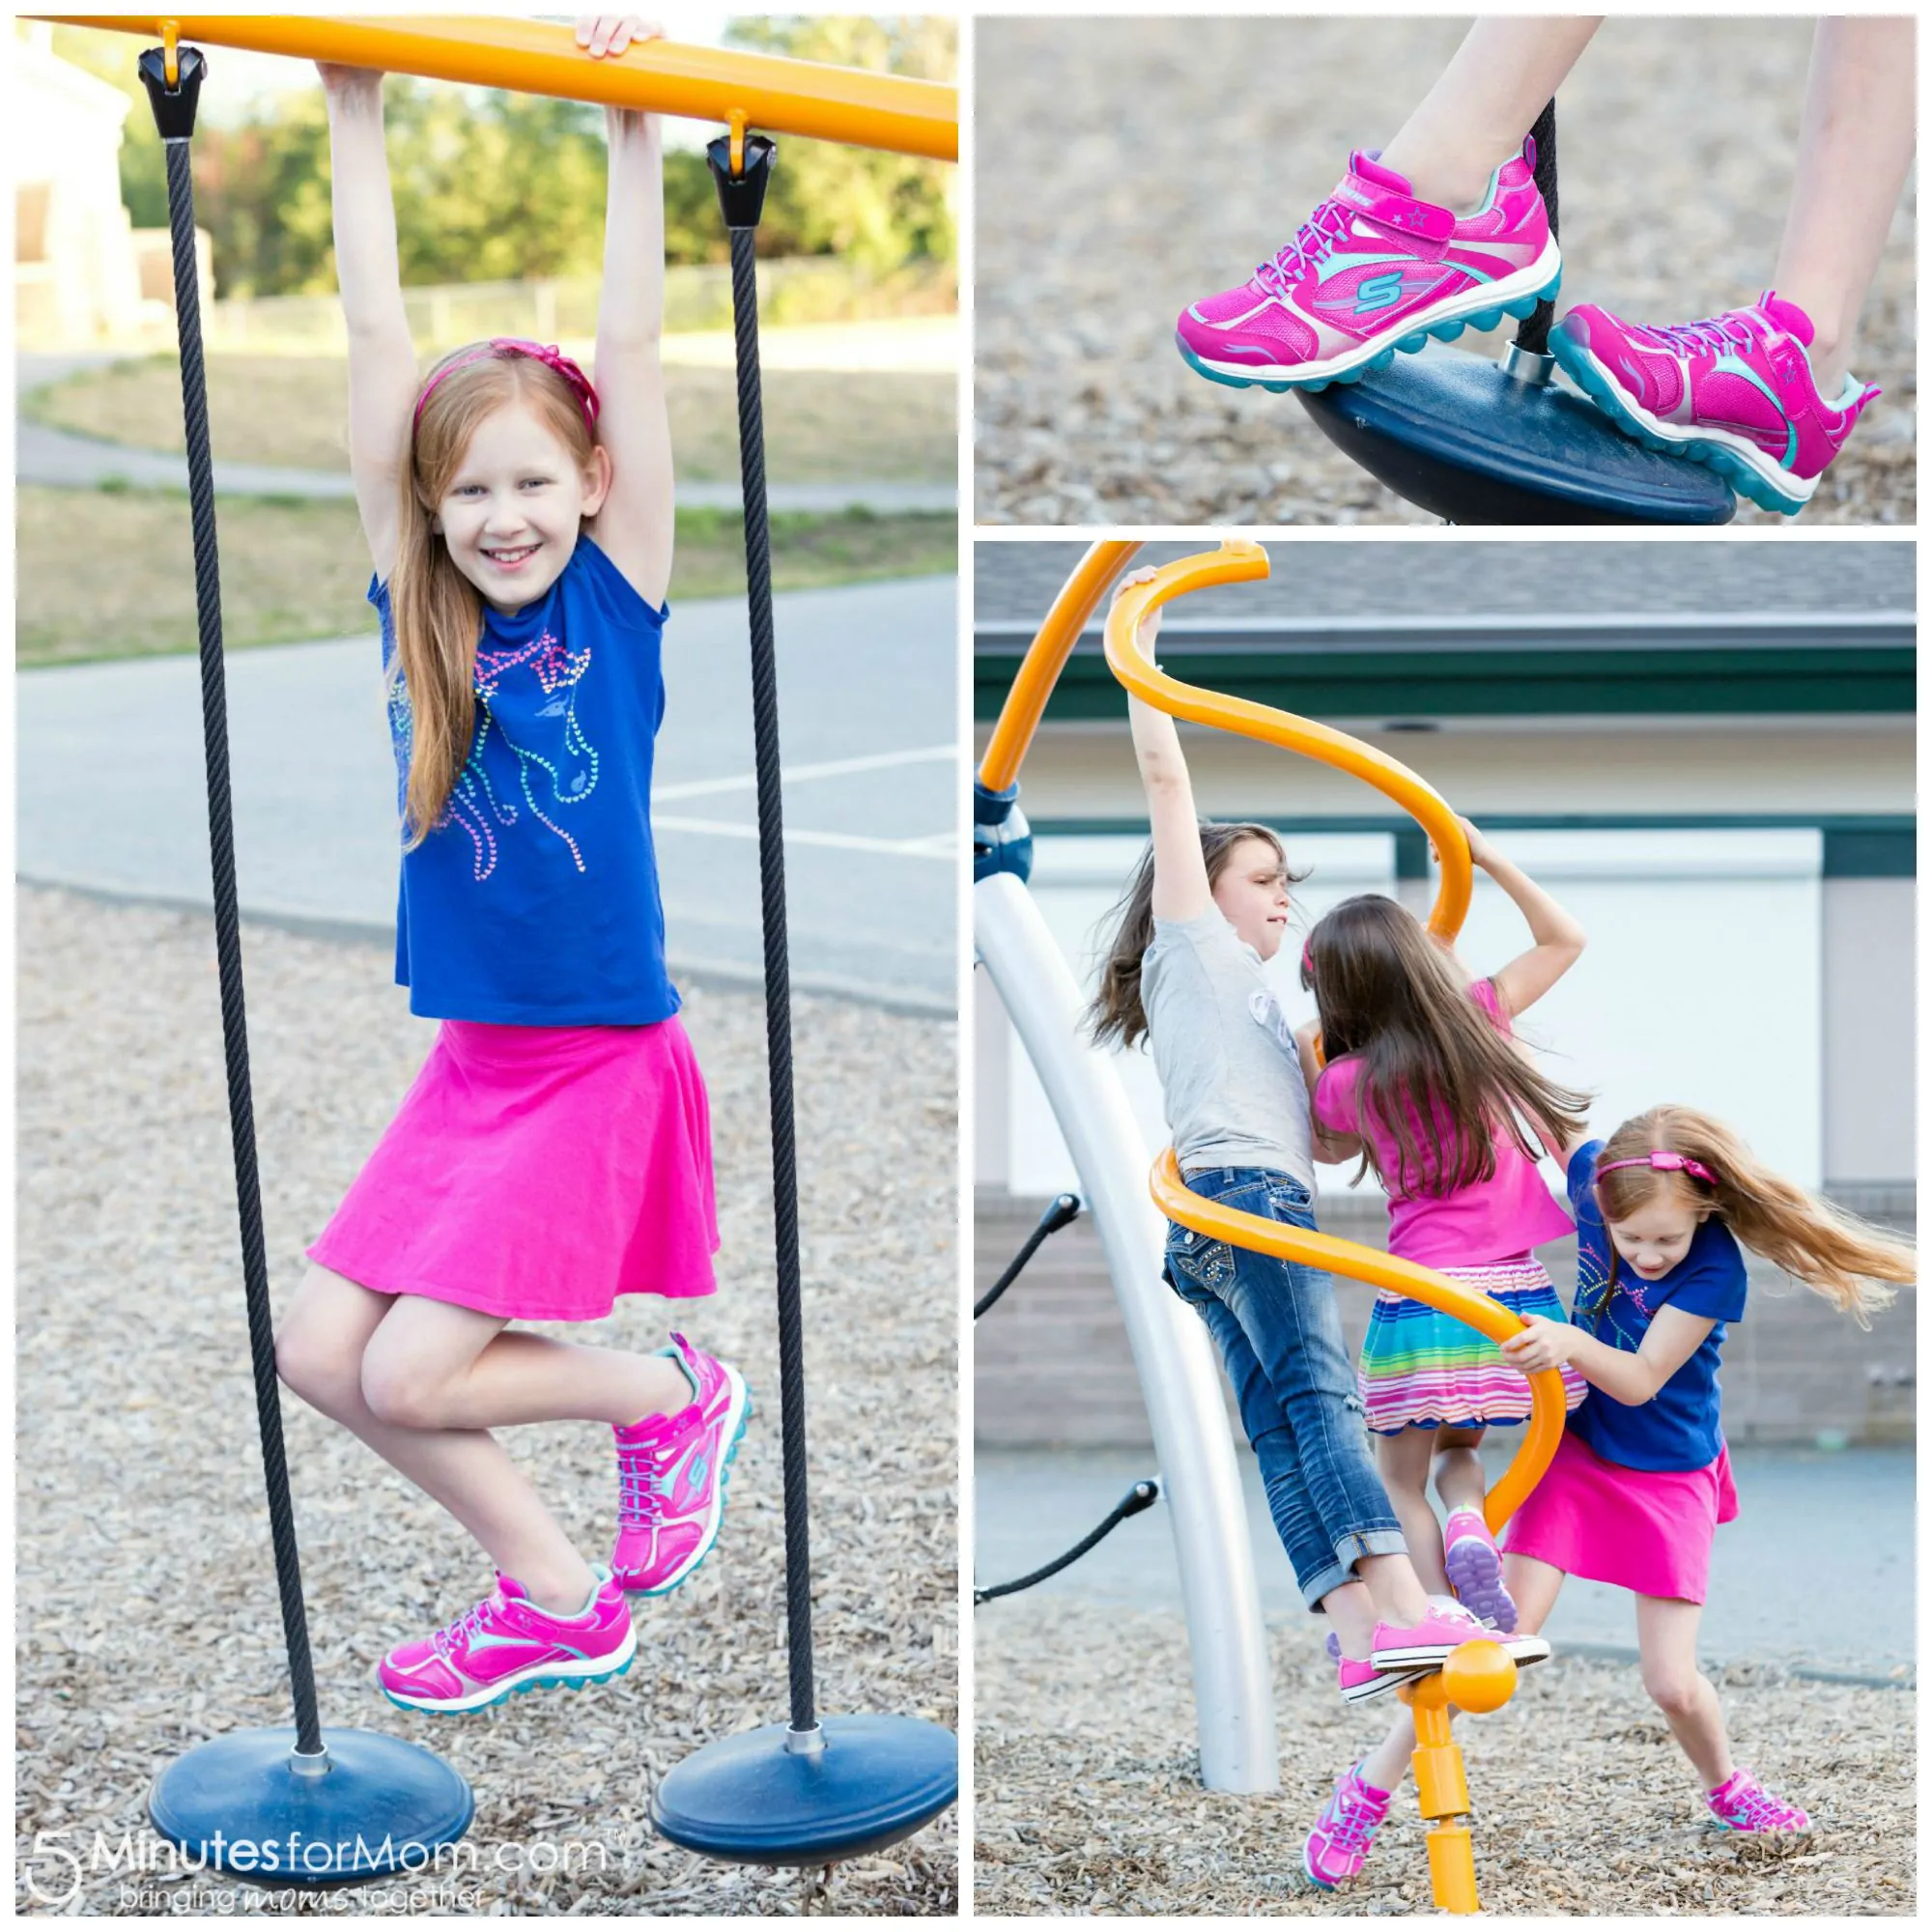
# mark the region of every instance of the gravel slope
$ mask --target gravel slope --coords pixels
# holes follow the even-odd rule
[[[23,1854],[41,1833],[145,1838],[144,1793],[159,1765],[205,1736],[290,1719],[247,1361],[212,937],[207,920],[25,890],[18,895],[17,1800]],[[589,1877],[484,1868],[433,1909],[468,1913],[791,1913],[812,1898],[799,1874],[716,1866],[652,1838],[646,1819],[652,1780],[698,1744],[784,1715],[782,1553],[762,1003],[750,995],[698,988],[685,1009],[711,1087],[724,1244],[717,1300],[686,1311],[696,1338],[742,1364],[762,1401],[737,1463],[720,1548],[683,1591],[639,1610],[639,1655],[627,1678],[582,1692],[527,1694],[471,1719],[414,1719],[381,1700],[367,1677],[382,1650],[461,1611],[489,1588],[488,1564],[455,1524],[342,1431],[285,1395],[283,1405],[324,1722],[409,1735],[447,1755],[475,1787],[473,1844],[604,1847]],[[825,1711],[907,1711],[956,1726],[956,1070],[952,1026],[808,999],[796,1011],[819,1698]],[[377,951],[247,927],[244,944],[270,1276],[278,1306],[299,1279],[300,1255],[384,1127],[430,1042]],[[950,1815],[904,1846],[840,1868],[820,1905],[848,1914],[936,1914],[956,1910],[956,1831]],[[609,1539],[614,1508],[608,1438],[592,1426],[512,1431],[506,1438],[587,1550]],[[74,1910],[165,1912],[179,1883],[126,1895],[127,1873],[91,1872]],[[659,1347],[668,1309],[632,1299],[591,1338]],[[336,1913],[382,1909],[370,1893],[331,1899]]]
[[[984,524],[1431,523],[1336,452],[1291,396],[1216,386],[1187,369],[1173,347],[1173,319],[1191,299],[1236,283],[1282,245],[1340,176],[1351,147],[1378,148],[1439,71],[1467,24],[1457,19],[1192,18],[982,20],[977,25],[975,346],[976,517]],[[1772,272],[1788,197],[1811,25],[1802,19],[1619,19],[1606,24],[1566,83],[1559,103],[1563,305],[1592,299],[1638,321],[1684,322],[1754,298]],[[1915,190],[1909,184],[1866,310],[1856,371],[1884,388],[1800,522],[1912,524],[1916,519]],[[1739,524],[1788,521],[1742,503]]]

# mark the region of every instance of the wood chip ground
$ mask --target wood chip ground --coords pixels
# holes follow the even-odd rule
[[[1303,1617],[1270,1626],[1282,1790],[1263,1797],[1206,1792],[1200,1784],[1185,1626],[1177,1615],[1130,1612],[1062,1597],[1026,1597],[980,1607],[975,1623],[975,1911],[977,1915],[1406,1916],[1432,1912],[1425,1842],[1411,1782],[1404,1786],[1357,1881],[1330,1893],[1314,1890],[1300,1874],[1300,1845],[1336,1775],[1384,1733],[1386,1705],[1345,1706],[1321,1650],[1321,1621]],[[1915,1913],[1916,1698],[1910,1691],[1795,1681],[1775,1670],[1733,1666],[1716,1679],[1738,1759],[1813,1815],[1809,1834],[1775,1841],[1729,1834],[1710,1823],[1690,1771],[1631,1664],[1557,1658],[1522,1672],[1516,1696],[1499,1714],[1457,1720],[1472,1800],[1477,1878],[1483,1908],[1500,1917],[1911,1916]]]
[[[203,1738],[292,1721],[244,1328],[213,938],[209,919],[24,890],[18,915],[17,1816],[23,1872],[56,1892],[59,1864],[35,1845],[153,1840],[143,1804],[156,1771]],[[653,1780],[698,1746],[786,1715],[781,1502],[762,1000],[698,987],[685,1010],[711,1089],[724,1241],[716,1301],[678,1311],[696,1340],[743,1365],[758,1397],[718,1549],[689,1585],[658,1604],[635,1600],[640,1649],[628,1677],[582,1691],[525,1694],[477,1717],[434,1720],[389,1707],[368,1681],[382,1651],[458,1614],[490,1588],[488,1562],[454,1522],[342,1430],[285,1394],[282,1401],[324,1724],[385,1730],[444,1753],[473,1784],[481,1867],[426,1902],[335,1893],[321,1910],[541,1914],[948,1914],[956,1910],[956,1834],[951,1814],[899,1848],[839,1867],[828,1887],[796,1873],[715,1865],[655,1838],[646,1820]],[[796,1019],[814,1589],[820,1709],[909,1713],[956,1727],[956,1076],[952,1027],[838,1002],[800,1000]],[[412,1018],[382,952],[253,926],[244,928],[254,1094],[273,1298],[286,1302],[312,1239],[391,1116],[430,1043],[434,1024]],[[508,1431],[505,1439],[584,1549],[602,1560],[616,1504],[609,1435],[590,1424]],[[236,1887],[224,1908],[168,1896],[192,1883],[89,1869],[70,1913],[276,1910],[264,1894]],[[589,1337],[642,1350],[662,1346],[668,1307],[633,1297]],[[570,1872],[494,1868],[497,1846],[573,1847]]]

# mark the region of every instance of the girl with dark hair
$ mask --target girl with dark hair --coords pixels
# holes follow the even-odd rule
[[[1446,1274],[1517,1313],[1563,1317],[1552,1280],[1531,1250],[1570,1233],[1570,1221],[1536,1171],[1543,1144],[1560,1147],[1582,1126],[1586,1097],[1552,1083],[1528,1061],[1511,1023],[1550,989],[1582,952],[1587,937],[1575,920],[1464,820],[1471,857],[1522,911],[1533,945],[1491,977],[1472,982],[1408,909],[1382,895],[1348,899],[1317,923],[1302,955],[1302,984],[1316,995],[1319,1021],[1307,1030],[1316,1158],[1372,1168],[1388,1193],[1390,1252]],[[1497,1547],[1483,1518],[1485,1480],[1476,1450],[1488,1426],[1521,1424],[1531,1411],[1528,1383],[1485,1336],[1421,1302],[1384,1289],[1374,1303],[1359,1376],[1378,1463],[1418,1575],[1506,1636],[1519,1627]],[[1353,1875],[1412,1742],[1406,1717],[1378,1750],[1344,1776],[1307,1842],[1305,1863],[1323,1885]],[[1572,1369],[1564,1374],[1572,1408],[1584,1400],[1585,1381]],[[1432,1466],[1448,1523],[1440,1526],[1428,1496]],[[1326,1065],[1312,1064],[1317,1032]]]
[[[1261,825],[1201,826],[1189,778],[1173,720],[1134,699],[1129,720],[1151,821],[1151,847],[1126,895],[1091,1017],[1096,1039],[1151,1042],[1180,1169],[1191,1191],[1269,1219],[1311,1229],[1314,1176],[1307,1085],[1297,1043],[1261,971],[1289,930],[1292,873],[1276,835]],[[1403,1528],[1368,1455],[1362,1408],[1327,1275],[1169,1226],[1166,1278],[1201,1314],[1221,1351],[1262,1470],[1273,1519],[1310,1610],[1325,1611],[1336,1629],[1339,1691],[1351,1702],[1385,1693],[1414,1670],[1437,1665],[1457,1644],[1484,1633],[1480,1622],[1453,1602],[1432,1605],[1406,1551]],[[1520,1662],[1548,1655],[1541,1638],[1508,1639]],[[1159,612],[1143,620],[1136,646],[1151,657]]]

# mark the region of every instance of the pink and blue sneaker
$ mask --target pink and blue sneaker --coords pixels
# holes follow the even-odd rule
[[[1458,1600],[1481,1621],[1505,1634],[1515,1633],[1518,1619],[1517,1607],[1504,1583],[1501,1554],[1480,1511],[1464,1509],[1450,1513],[1444,1530],[1446,1575]]]
[[[1725,1783],[1706,1793],[1706,1803],[1713,1814],[1725,1829],[1743,1833],[1803,1833],[1811,1829],[1808,1814],[1767,1792],[1748,1770],[1739,1767]]]
[[[1406,179],[1379,165],[1374,154],[1352,154],[1348,174],[1286,246],[1245,285],[1197,301],[1179,318],[1176,341],[1184,359],[1204,377],[1234,386],[1318,390],[1389,364],[1395,353],[1422,350],[1430,336],[1451,341],[1467,327],[1496,327],[1505,314],[1527,318],[1539,298],[1553,297],[1560,281],[1560,253],[1533,177],[1534,146],[1498,168],[1478,210],[1464,216],[1419,200]]]
[[[673,1333],[673,1349],[664,1351],[679,1363],[692,1382],[694,1401],[683,1409],[614,1429],[619,1475],[619,1526],[611,1566],[616,1584],[624,1591],[658,1597],[676,1588],[697,1569],[718,1539],[729,1469],[752,1411],[751,1394],[742,1375]]]
[[[434,1713],[469,1713],[502,1702],[514,1692],[542,1687],[564,1688],[602,1682],[628,1671],[637,1645],[625,1597],[608,1576],[599,1571],[597,1588],[582,1612],[557,1617],[532,1602],[520,1582],[499,1574],[496,1593],[452,1624],[390,1651],[377,1666],[376,1681],[384,1695],[399,1707]]]
[[[1303,1865],[1309,1880],[1320,1888],[1330,1889],[1359,1874],[1375,1833],[1387,1816],[1391,1795],[1363,1783],[1357,1764],[1339,1779],[1303,1846]]]
[[[1705,464],[1760,507],[1791,516],[1802,510],[1877,389],[1848,377],[1839,394],[1827,401],[1816,388],[1808,353],[1815,331],[1805,311],[1767,290],[1755,304],[1698,322],[1664,327],[1629,324],[1592,304],[1578,304],[1551,332],[1548,349],[1566,372],[1624,432],[1652,448]]]

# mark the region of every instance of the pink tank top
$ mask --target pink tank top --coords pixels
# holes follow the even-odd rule
[[[1491,1179],[1442,1195],[1398,1194],[1389,1179],[1389,1250],[1400,1258],[1438,1267],[1475,1266],[1526,1254],[1533,1246],[1572,1234],[1574,1224],[1541,1179],[1537,1168],[1504,1129],[1495,1137],[1496,1168]],[[1377,1123],[1363,1124],[1359,1103],[1362,1062],[1349,1054],[1323,1067],[1311,1106],[1315,1122],[1331,1133],[1365,1136],[1373,1147],[1380,1173],[1389,1178],[1398,1173],[1398,1149],[1393,1136]],[[1506,1038],[1513,1032],[1490,980],[1474,982],[1467,991]],[[1437,1137],[1449,1130],[1445,1110],[1432,1106]],[[1411,1109],[1411,1122],[1420,1129],[1420,1116]]]

